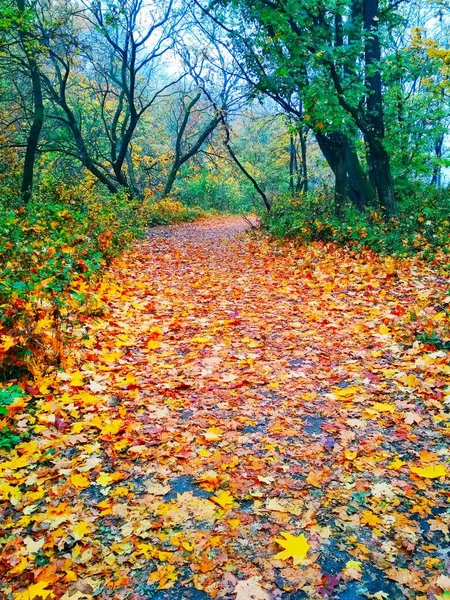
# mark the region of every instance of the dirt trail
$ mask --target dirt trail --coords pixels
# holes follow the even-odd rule
[[[446,427],[443,391],[449,380],[448,354],[408,341],[409,313],[427,305],[433,318],[432,299],[444,293],[446,283],[429,268],[411,261],[396,265],[368,254],[355,259],[346,252],[314,246],[305,250],[285,249],[245,234],[246,222],[238,218],[217,218],[195,224],[152,230],[148,239],[115,264],[101,292],[109,308],[101,318],[89,318],[78,330],[79,341],[53,395],[38,401],[38,435],[32,448],[18,448],[18,464],[2,465],[10,486],[21,485],[21,498],[4,510],[5,536],[16,536],[3,544],[4,598],[17,598],[12,591],[42,580],[52,593],[67,600],[90,598],[160,599],[217,596],[241,600],[296,599],[431,598],[445,590],[449,526]],[[292,555],[279,555],[283,531],[295,536]]]

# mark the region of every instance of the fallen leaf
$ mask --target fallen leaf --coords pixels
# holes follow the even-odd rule
[[[274,541],[285,549],[272,557],[279,560],[286,560],[292,557],[294,566],[304,563],[310,546],[304,534],[300,534],[299,536],[294,536],[287,532],[281,532],[281,535],[286,539],[279,538]]]

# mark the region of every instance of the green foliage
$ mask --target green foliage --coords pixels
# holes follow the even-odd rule
[[[13,448],[21,441],[21,437],[13,433],[9,427],[4,427],[0,432],[0,449],[10,450]]]
[[[14,385],[6,388],[0,389],[0,416],[7,415],[8,411],[7,407],[13,403],[17,398],[23,397],[23,391],[18,385]]]
[[[450,351],[450,341],[443,340],[436,332],[429,333],[425,332],[419,334],[416,339],[421,342],[428,345],[432,346],[438,350]]]
[[[46,180],[26,209],[18,207],[14,198],[4,201],[0,208],[0,369],[14,369],[26,365],[31,371],[40,347],[46,347],[47,359],[50,363],[60,355],[62,341],[60,334],[63,322],[88,302],[84,287],[87,280],[101,277],[103,269],[121,250],[146,231],[148,203],[128,198],[127,194],[100,195],[87,179],[79,184],[56,184]]]
[[[14,401],[23,397],[23,391],[19,386],[15,385],[6,388],[0,389],[0,418],[8,414],[8,408]],[[10,450],[21,441],[21,437],[17,435],[7,426],[3,426],[0,430],[0,449]]]
[[[236,176],[220,177],[209,169],[204,168],[199,172],[186,177],[180,181],[179,191],[180,197],[185,204],[189,206],[193,206],[197,205],[206,211],[215,210],[222,212],[240,213],[254,210],[254,206],[253,193],[245,181],[240,181]]]
[[[416,184],[415,189],[404,189],[400,201],[400,215],[397,219],[386,222],[381,214],[373,210],[360,212],[350,205],[345,207],[341,218],[335,217],[332,195],[323,191],[316,194],[292,198],[280,197],[275,201],[271,213],[264,218],[263,223],[269,233],[277,237],[296,237],[307,243],[313,241],[334,242],[358,250],[369,248],[379,253],[392,255],[421,253],[430,259],[440,247],[446,252],[450,252],[450,194],[448,190],[438,190],[431,186]]]

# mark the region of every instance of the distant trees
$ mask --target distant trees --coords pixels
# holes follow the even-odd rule
[[[335,214],[339,216],[348,202],[361,210],[380,207],[389,219],[398,214],[398,198],[409,181],[417,177],[435,186],[442,185],[448,163],[450,15],[445,2],[417,0],[413,3],[387,0],[223,0],[208,4],[200,0],[185,2],[146,0],[0,0],[0,121],[3,129],[0,145],[16,149],[21,161],[20,199],[25,205],[31,198],[37,168],[53,159],[73,173],[83,169],[113,194],[121,190],[141,199],[147,186],[162,196],[175,193],[177,180],[208,154],[231,162],[236,176],[242,177],[269,209],[271,196],[257,166],[267,162],[265,157],[249,160],[253,152],[245,144],[258,146],[258,134],[250,141],[238,125],[242,107],[261,102],[284,121],[282,160],[270,167],[276,172],[283,162],[284,182],[279,188],[293,195],[312,191],[317,183],[308,171],[309,153],[319,148],[333,178]]]
[[[227,33],[235,56],[240,59],[242,75],[254,91],[270,96],[285,111],[312,131],[335,177],[335,206],[338,215],[347,196],[358,208],[380,205],[388,217],[396,216],[398,209],[394,187],[392,146],[388,137],[390,128],[385,119],[392,109],[389,105],[392,64],[393,36],[408,25],[407,17],[401,12],[402,2],[384,2],[377,0],[300,1],[288,2],[281,0],[223,0],[213,9],[195,0],[196,5]],[[437,135],[433,147],[437,156],[442,151],[441,136]],[[408,90],[404,89],[399,103],[408,101]],[[411,76],[403,62],[403,76],[407,81]],[[438,181],[435,173],[432,181]]]

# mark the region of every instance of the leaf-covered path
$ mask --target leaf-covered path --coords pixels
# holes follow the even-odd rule
[[[46,378],[27,389],[30,399],[14,408],[17,428],[32,429],[32,438],[0,456],[1,527],[0,596],[6,600],[120,598],[137,600],[208,596],[260,600],[284,598],[341,599],[441,599],[449,597],[449,353],[415,340],[416,333],[444,328],[448,284],[437,268],[409,260],[402,263],[318,245],[306,249],[284,248],[243,234],[244,220],[224,218],[152,231],[150,238],[116,262],[98,292],[106,306],[102,314],[86,317],[75,331],[76,342],[58,379]]]

